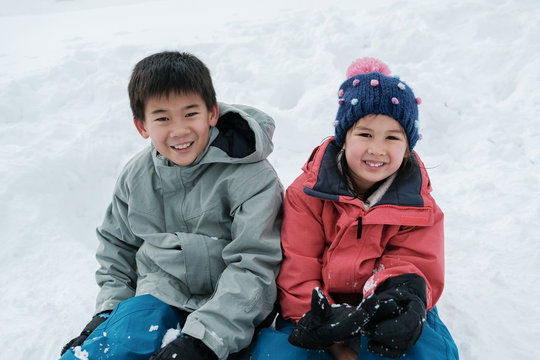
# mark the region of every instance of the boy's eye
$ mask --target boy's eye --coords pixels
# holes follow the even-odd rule
[[[157,121],[161,122],[166,121],[169,119],[166,117],[159,117],[161,118],[157,118],[153,121]]]
[[[187,117],[192,117],[198,114],[197,112],[190,112],[192,113],[188,113],[184,116]]]

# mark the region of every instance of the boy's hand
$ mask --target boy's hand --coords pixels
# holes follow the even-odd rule
[[[330,306],[325,296],[319,288],[315,288],[312,293],[311,310],[302,317],[288,338],[290,343],[296,346],[312,349],[324,349],[336,342],[345,340],[359,334],[362,329],[362,326],[370,320],[368,313],[363,309],[352,307],[346,304]]]
[[[426,282],[421,276],[414,274],[405,274],[388,279],[376,289],[374,295],[365,299],[360,305],[364,310],[374,314],[369,322],[363,328],[362,334],[372,339],[368,344],[368,350],[372,353],[391,358],[399,358],[416,343],[422,332],[425,325],[426,313]]]
[[[151,356],[150,360],[189,360],[193,359],[208,360],[217,360],[217,357],[203,342],[188,335],[184,335],[176,339]]]
[[[94,330],[109,317],[110,311],[106,311],[94,316],[91,320],[85,327],[78,337],[76,337],[69,341],[62,349],[60,354],[61,356],[69,349],[78,346],[82,345],[83,343]]]

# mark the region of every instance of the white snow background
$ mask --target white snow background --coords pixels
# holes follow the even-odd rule
[[[0,2],[0,359],[56,359],[63,344],[78,334],[93,314],[97,286],[94,281],[96,240],[95,227],[100,224],[122,165],[146,144],[133,126],[126,88],[132,68],[141,58],[161,50],[185,50],[199,56],[211,69],[219,101],[248,104],[261,108],[276,119],[275,150],[270,159],[286,187],[300,172],[300,168],[314,147],[333,132],[332,124],[337,108],[337,91],[348,65],[359,56],[379,57],[421,97],[420,119],[423,138],[416,147],[429,170],[436,199],[446,214],[446,287],[437,309],[456,340],[462,359],[538,359],[540,334],[540,235],[540,134],[538,118],[540,111],[540,4],[538,0],[400,1],[243,1],[24,0]]]

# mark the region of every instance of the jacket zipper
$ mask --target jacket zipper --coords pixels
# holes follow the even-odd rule
[[[357,239],[360,239],[362,235],[362,218],[361,216],[357,218]]]

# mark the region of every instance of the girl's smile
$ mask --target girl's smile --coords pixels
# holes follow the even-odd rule
[[[360,119],[351,127],[347,133],[343,147],[348,168],[358,191],[365,192],[378,182],[385,179],[397,171],[400,167],[404,158],[407,154],[408,150],[408,141],[405,132],[399,123],[389,116],[371,114]]]

